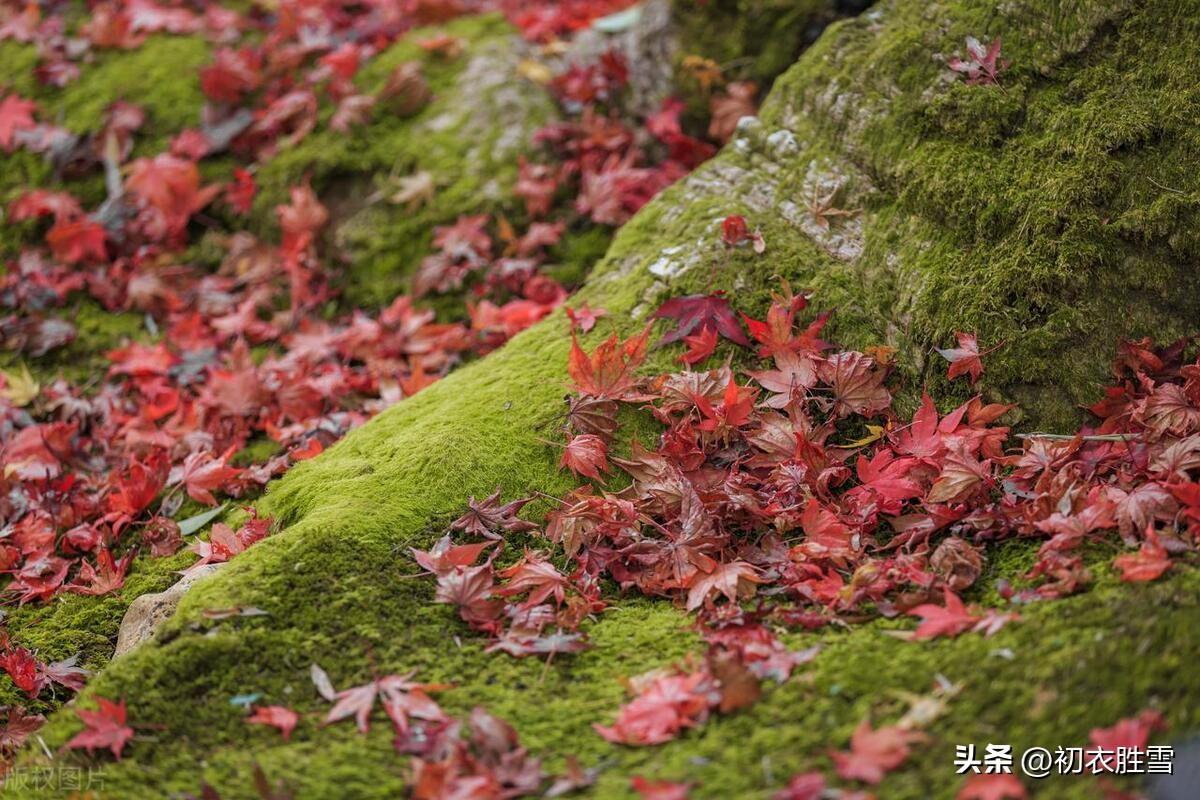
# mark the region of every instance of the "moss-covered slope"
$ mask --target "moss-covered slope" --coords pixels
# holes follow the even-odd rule
[[[595,649],[550,665],[489,654],[447,606],[432,605],[433,583],[417,578],[407,547],[428,545],[471,496],[503,486],[508,497],[567,489],[547,439],[561,419],[567,345],[564,320],[558,315],[390,411],[276,484],[262,505],[284,528],[191,592],[157,640],[110,664],[83,696],[128,697],[132,722],[154,725],[103,773],[108,797],[155,797],[212,782],[226,798],[253,797],[252,765],[295,786],[297,797],[391,797],[404,785],[404,761],[392,753],[384,723],[362,738],[348,725],[318,727],[324,705],[308,682],[308,664],[322,664],[340,688],[415,667],[423,679],[457,682],[441,699],[455,713],[481,702],[511,721],[531,748],[558,763],[567,753],[606,767],[594,795],[627,797],[629,774],[698,781],[696,797],[765,797],[796,769],[828,768],[826,749],[843,747],[860,718],[895,719],[903,705],[890,690],[927,691],[936,673],[966,684],[911,765],[889,776],[878,795],[885,798],[950,798],[960,786],[951,766],[955,743],[1011,742],[1015,747],[1083,744],[1088,730],[1157,704],[1181,733],[1199,726],[1200,682],[1184,665],[1200,644],[1197,574],[1183,571],[1151,586],[1127,588],[1104,573],[1091,593],[1037,607],[991,640],[971,636],[918,646],[885,635],[893,623],[793,637],[793,644],[823,643],[809,679],[797,679],[739,715],[718,720],[659,749],[636,750],[610,746],[589,730],[591,721],[607,722],[624,695],[616,678],[674,661],[696,645],[684,616],[667,604],[630,598],[590,628]],[[738,306],[757,312],[779,276],[818,292],[816,303],[840,308],[832,336],[849,345],[900,345],[911,391],[927,381],[945,396],[944,363],[925,354],[963,328],[1007,345],[988,360],[988,387],[1033,402],[1034,422],[1051,424],[1071,418],[1070,405],[1090,398],[1118,333],[1171,335],[1194,323],[1195,279],[1185,265],[1195,254],[1195,58],[1178,31],[1192,5],[1161,1],[1047,13],[1031,8],[1000,15],[989,4],[892,2],[830,30],[779,83],[761,119],[712,163],[644,209],[618,236],[580,295],[630,330],[665,296],[707,288],[732,289]],[[960,48],[965,35],[1002,35],[1013,65],[998,87],[966,87],[950,77],[936,57]],[[229,698],[249,692],[309,713],[290,741],[245,722]],[[726,255],[717,238],[719,220],[743,212],[765,232],[768,253]],[[822,230],[806,205],[844,181],[835,202],[862,212]],[[1038,785],[1037,797],[1093,797],[1094,782],[1055,780]],[[270,616],[212,622],[203,609],[258,605]],[[43,733],[52,749],[79,729],[66,710]],[[1027,549],[993,561],[994,574],[1015,574]],[[60,763],[90,763],[70,753]]]

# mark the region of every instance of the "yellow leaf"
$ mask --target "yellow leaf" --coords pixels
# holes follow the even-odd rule
[[[549,67],[542,63],[533,59],[522,59],[517,65],[516,70],[519,75],[537,84],[544,85],[548,83],[552,80],[553,74]]]
[[[867,424],[868,435],[862,438],[849,443],[844,447],[851,448],[855,448],[864,446],[880,439],[883,435],[885,430],[883,426],[873,425]]]
[[[713,60],[696,55],[687,55],[682,62],[682,68],[690,74],[698,83],[702,92],[707,93],[715,86],[724,82],[721,67]]]
[[[5,378],[5,388],[0,389],[0,395],[9,400],[14,406],[21,407],[26,406],[36,398],[40,391],[40,386],[34,378],[26,365],[22,363],[20,372],[14,371],[0,370],[0,374]]]

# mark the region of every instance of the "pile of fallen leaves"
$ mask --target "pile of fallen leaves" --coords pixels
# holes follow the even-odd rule
[[[535,526],[514,516],[526,500],[501,504],[499,491],[451,526],[484,541],[455,544],[449,535],[416,559],[438,580],[437,600],[456,605],[464,621],[493,639],[490,648],[518,656],[569,653],[588,647],[581,623],[606,607],[604,586],[674,599],[692,613],[709,647],[704,657],[630,680],[633,697],[611,724],[594,726],[605,739],[629,745],[657,745],[703,723],[709,715],[752,705],[768,679],[781,682],[816,651],[789,652],[772,631],[909,615],[920,619],[911,640],[993,633],[1018,618],[1020,605],[1077,593],[1093,578],[1084,561],[1088,544],[1117,538],[1127,550],[1111,562],[1124,581],[1152,581],[1195,552],[1200,518],[1200,363],[1185,360],[1186,340],[1161,349],[1146,341],[1122,343],[1114,369],[1115,383],[1091,410],[1098,421],[1073,435],[1013,437],[999,421],[1014,407],[973,400],[941,415],[927,395],[910,419],[897,415],[888,386],[891,352],[841,351],[819,338],[829,314],[804,319],[808,298],[784,288],[761,321],[736,312],[721,295],[672,298],[656,314],[676,324],[658,344],[685,343],[684,371],[654,376],[637,375],[649,347],[651,326],[623,341],[614,334],[588,354],[575,342],[567,366],[577,394],[571,396],[562,466],[589,480],[549,513],[543,536],[560,549],[571,569],[555,568],[556,548],[526,552],[507,568],[496,569],[505,531],[533,531]],[[923,738],[916,722],[873,728],[864,720],[846,753],[832,756],[842,779],[875,784],[907,757],[908,744]],[[1035,562],[1016,590],[1003,578],[995,588],[1004,605],[977,609],[960,598],[983,574],[988,544],[1015,538],[1041,542]],[[634,439],[627,458],[612,455],[621,404],[646,409],[664,428],[650,448]],[[951,376],[979,380],[984,368],[976,336],[960,333],[958,347],[942,350]],[[727,364],[699,372],[690,368],[712,357],[719,336],[765,362],[740,373]],[[732,220],[727,244],[752,243],[744,221]],[[780,797],[817,797],[826,783],[816,774],[809,794],[796,787]],[[618,492],[604,488],[615,471],[624,475]]]
[[[104,595],[120,590],[136,555],[169,556],[187,547],[199,557],[187,570],[229,560],[271,533],[272,520],[252,517],[236,530],[216,521],[206,541],[195,536],[227,509],[229,499],[246,501],[296,462],[313,456],[379,411],[419,391],[465,361],[497,347],[562,304],[568,290],[544,272],[549,253],[568,229],[621,224],[655,194],[715,151],[715,145],[684,134],[677,100],[646,120],[622,108],[628,73],[620,54],[607,53],[594,65],[571,65],[548,84],[564,115],[535,136],[535,160],[522,160],[512,205],[527,212],[519,229],[504,216],[470,215],[433,231],[434,250],[421,264],[407,293],[375,312],[351,307],[339,298],[338,255],[326,241],[331,215],[307,182],[291,188],[289,201],[276,207],[279,240],[262,239],[248,231],[258,167],[324,124],[343,133],[383,115],[412,116],[431,99],[419,62],[400,63],[379,93],[362,94],[352,80],[363,66],[411,28],[493,8],[503,10],[527,38],[561,54],[563,37],[629,4],[624,0],[522,3],[457,0],[410,0],[400,3],[289,2],[237,11],[217,5],[168,5],[142,1],[94,4],[85,25],[75,26],[66,3],[0,10],[0,38],[38,46],[37,80],[49,86],[66,86],[99,51],[135,49],[153,33],[202,35],[220,46],[198,77],[207,102],[197,111],[198,127],[176,132],[164,153],[134,158],[148,115],[132,101],[112,104],[100,129],[79,135],[55,123],[49,110],[17,94],[0,92],[0,149],[38,154],[52,167],[55,187],[30,187],[8,206],[8,219],[30,242],[0,275],[0,341],[25,360],[53,356],[77,337],[70,309],[85,301],[112,313],[141,313],[146,333],[102,355],[107,369],[83,383],[36,377],[24,364],[0,373],[0,568],[9,601],[44,603],[64,594]],[[88,675],[73,658],[48,664],[0,631],[0,665],[32,701],[55,702],[57,690],[79,690]],[[14,706],[0,736],[0,752],[10,754],[42,719]],[[428,174],[407,176],[396,201],[419,205],[434,188]],[[69,189],[71,182],[103,176],[106,198],[90,209]],[[436,35],[418,43],[437,58],[464,58],[465,41]],[[225,249],[219,265],[192,263],[187,253],[203,236]],[[236,163],[227,181],[206,182],[201,162],[220,156]],[[459,314],[442,310],[442,322],[423,300],[437,293],[460,298]],[[118,755],[129,737],[117,737],[111,746]]]

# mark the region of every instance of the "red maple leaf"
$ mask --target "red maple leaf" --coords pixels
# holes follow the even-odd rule
[[[210,453],[201,451],[190,454],[181,465],[174,467],[169,474],[168,485],[183,484],[189,496],[198,502],[214,507],[217,502],[211,491],[222,487],[233,478],[241,474],[242,470],[227,465],[225,456],[217,458]]]
[[[38,675],[41,666],[29,649],[18,646],[10,646],[5,641],[5,651],[0,657],[0,668],[4,669],[17,687],[33,698],[37,697],[44,685]]]
[[[891,403],[891,395],[883,383],[885,375],[883,370],[877,368],[873,359],[861,353],[850,351],[835,354],[819,362],[817,370],[819,379],[832,388],[834,395],[834,411],[838,417],[846,417],[855,414],[868,417],[888,408]]]
[[[12,152],[15,134],[19,131],[36,127],[31,113],[36,109],[36,103],[22,98],[15,94],[8,94],[0,102],[0,147],[4,148],[5,152]]]
[[[450,687],[443,684],[423,684],[410,682],[410,673],[405,675],[389,675],[359,686],[337,692],[335,703],[326,716],[323,724],[327,725],[354,716],[359,732],[366,733],[369,729],[369,718],[378,697],[398,734],[407,732],[409,717],[431,721],[445,721],[445,714],[426,692],[443,690]]]
[[[589,307],[588,303],[584,302],[578,309],[574,309],[570,306],[564,306],[564,310],[570,321],[573,328],[583,333],[590,332],[595,326],[598,319],[607,316],[607,311],[602,308],[593,309]]]
[[[679,341],[688,336],[708,328],[732,342],[747,347],[751,345],[727,299],[719,294],[709,295],[693,295],[670,298],[657,309],[654,315],[654,319],[672,319],[676,321],[676,327],[665,335],[659,342],[660,346]]]
[[[611,727],[593,724],[593,728],[608,741],[630,745],[654,745],[670,741],[683,729],[701,724],[707,717],[710,709],[716,702],[710,676],[704,671],[689,674],[660,676],[653,678],[633,700],[621,708],[617,719]]]
[[[466,567],[475,564],[482,552],[496,543],[490,541],[461,545],[453,545],[449,534],[445,534],[429,551],[410,548],[414,558],[421,567],[437,575],[452,571],[455,567]]]
[[[468,502],[468,512],[455,520],[450,525],[451,529],[495,539],[498,531],[519,532],[534,530],[538,527],[535,523],[520,519],[515,515],[534,498],[521,498],[505,504],[500,503],[501,491],[499,487],[493,494],[477,502],[472,495]]]
[[[946,64],[956,72],[966,75],[968,85],[979,85],[998,84],[998,77],[1009,65],[1009,61],[999,61],[1001,46],[1001,38],[997,35],[986,48],[974,36],[968,36],[966,40],[967,59],[953,57]]]
[[[464,621],[478,628],[493,629],[503,609],[503,602],[495,596],[495,575],[491,562],[471,567],[458,567],[439,575],[435,598],[437,602],[455,605]]]
[[[7,717],[0,729],[0,751],[7,753],[12,753],[19,749],[28,737],[42,726],[45,722],[45,716],[38,714],[26,714],[24,708],[18,705],[8,706]]]
[[[65,746],[70,749],[86,749],[90,755],[94,750],[108,748],[119,762],[125,744],[134,736],[134,731],[126,725],[126,707],[125,700],[115,703],[102,697],[97,697],[98,710],[76,709],[76,714],[84,723],[86,728],[67,742]]]
[[[909,615],[921,617],[921,621],[913,635],[913,639],[931,639],[941,636],[954,637],[972,628],[983,619],[971,614],[957,595],[948,588],[944,588],[944,607],[933,604],[921,604],[907,611]]]
[[[106,238],[105,229],[98,223],[87,217],[81,217],[72,221],[59,221],[46,232],[46,241],[55,257],[64,263],[73,264],[85,261],[104,261],[107,257],[105,244]]]
[[[597,480],[601,479],[600,472],[608,472],[607,451],[607,446],[605,442],[599,435],[585,433],[574,436],[567,445],[559,464],[560,468],[567,467],[577,474]]]
[[[245,719],[248,724],[262,724],[278,728],[284,741],[288,741],[299,720],[299,715],[294,711],[286,707],[276,705],[255,707],[253,713]]]
[[[765,579],[759,576],[758,571],[751,563],[740,560],[719,564],[708,574],[700,573],[690,587],[687,599],[687,610],[692,611],[701,607],[710,596],[715,593],[723,596],[732,604],[755,594],[755,584],[765,583]]]
[[[948,380],[953,380],[961,375],[968,375],[971,384],[976,383],[983,373],[984,369],[981,357],[997,349],[1004,343],[999,343],[985,351],[980,352],[976,334],[959,332],[956,335],[959,347],[946,349],[937,348],[937,352],[950,362],[947,374]]]
[[[106,507],[110,513],[132,517],[136,516],[149,506],[165,484],[166,474],[166,464],[163,458],[150,457],[144,461],[130,460],[125,475],[113,475],[114,483],[105,500]]]
[[[679,361],[689,366],[694,365],[705,360],[711,356],[715,350],[718,340],[718,335],[715,329],[705,324],[698,333],[683,337],[683,341],[687,346],[687,351],[678,357]]]
[[[1152,524],[1147,526],[1144,540],[1137,553],[1121,554],[1114,559],[1113,567],[1121,571],[1121,580],[1127,582],[1144,582],[1156,580],[1171,567],[1171,563],[1167,549],[1162,544]]]
[[[66,659],[39,666],[39,680],[44,683],[51,681],[76,692],[81,690],[92,673],[86,669],[76,666],[79,657],[78,654]]]
[[[126,573],[136,554],[136,550],[131,550],[118,561],[114,559],[110,551],[104,547],[95,557],[96,566],[84,561],[75,581],[65,587],[66,591],[87,595],[98,596],[108,594],[122,587]]]
[[[152,158],[137,159],[130,167],[130,175],[126,182],[127,189],[143,206],[138,222],[146,233],[156,239],[166,239],[182,236],[190,217],[209,203],[222,189],[217,183],[201,189],[201,178],[196,162],[166,154],[161,154]]]
[[[529,596],[522,605],[526,607],[533,607],[552,597],[560,604],[564,601],[567,580],[549,560],[537,553],[526,551],[521,559],[509,567],[499,572],[500,577],[507,580],[507,583],[495,591],[495,595],[508,597],[529,592]]]
[[[863,720],[853,733],[850,744],[850,751],[830,752],[839,776],[848,780],[859,780],[873,784],[880,783],[886,773],[898,767],[909,755],[909,744],[921,740],[925,737],[919,732],[897,726],[886,726],[873,730],[867,720]]]
[[[1089,742],[1095,747],[1113,751],[1121,747],[1132,749],[1145,749],[1151,733],[1166,729],[1166,724],[1160,711],[1148,708],[1136,716],[1122,719],[1109,728],[1093,728],[1089,733]]]
[[[751,232],[744,217],[737,215],[732,215],[723,219],[721,227],[721,239],[727,247],[734,247],[745,241],[751,242],[755,252],[760,254],[766,251],[765,241],[760,233],[756,230]]]
[[[589,355],[581,349],[576,338],[572,334],[572,346],[568,360],[568,373],[581,394],[603,399],[635,399],[639,396],[635,391],[636,377],[632,374],[645,358],[650,327],[646,326],[641,333],[631,337],[624,342],[615,334],[604,341]]]

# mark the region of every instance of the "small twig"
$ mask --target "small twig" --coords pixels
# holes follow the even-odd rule
[[[1147,180],[1155,186],[1165,191],[1166,191],[1182,195],[1188,194],[1185,191],[1166,186],[1157,182],[1156,180],[1148,176],[1147,175]]]
[[[1045,439],[1067,441],[1078,439],[1082,441],[1090,441],[1113,442],[1136,440],[1137,437],[1133,437],[1127,434],[1081,435],[1034,432],[1026,434],[1019,434],[1015,437],[1022,440],[1031,439]]]

